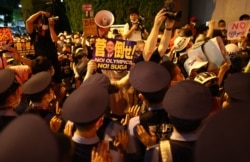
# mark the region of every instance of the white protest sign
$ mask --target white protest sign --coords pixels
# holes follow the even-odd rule
[[[246,21],[238,21],[229,23],[228,26],[227,39],[229,40],[233,40],[241,38],[241,36],[245,36],[246,38],[249,29],[250,27],[250,21],[248,20],[244,20]]]
[[[217,69],[225,62],[225,58],[228,62],[230,62],[228,54],[227,55],[226,50],[222,39],[220,38],[222,37],[214,37],[205,42],[203,43],[205,44],[200,44],[200,46],[198,46],[188,51],[188,56],[189,58],[194,57],[198,59],[200,60],[198,61],[208,62],[207,69],[207,71],[212,71]]]
[[[206,56],[208,61],[208,65],[207,69],[208,71],[212,71],[218,69],[225,61],[225,57],[223,55],[223,48],[225,48],[223,42],[220,37],[214,37],[204,44],[204,52]]]

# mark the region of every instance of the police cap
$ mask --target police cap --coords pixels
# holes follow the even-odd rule
[[[110,85],[110,81],[108,77],[105,75],[100,73],[96,73],[94,74],[84,81],[81,86],[83,86],[87,84],[89,85],[90,84],[97,84],[102,86],[103,88],[108,89]]]
[[[163,101],[163,105],[166,111],[171,115],[175,117],[180,119],[191,120],[195,120],[202,119],[207,116],[208,116],[212,108],[213,102],[212,96],[211,93],[208,88],[203,85],[192,80],[184,80],[175,84],[174,86],[170,87],[165,96]]]
[[[13,162],[17,161],[30,162],[57,162],[59,158],[58,144],[55,137],[44,120],[38,116],[33,114],[24,114],[14,120],[4,129],[0,135],[0,161],[5,162]]]
[[[242,101],[250,101],[250,73],[245,73],[239,72],[241,73],[237,73],[233,74],[226,79],[224,84],[224,88],[227,93],[228,94],[230,98]]]
[[[22,89],[24,94],[28,94],[29,95],[38,93],[42,91],[48,87],[50,85],[52,78],[50,73],[45,71],[40,72],[35,74],[23,84]]]
[[[0,71],[0,94],[3,93],[11,86],[15,79],[15,75],[14,70],[8,69],[3,69],[1,70]]]
[[[250,112],[249,105],[249,101],[248,104],[232,104],[228,107],[219,112],[207,120],[205,125],[202,131],[196,144],[195,157],[195,162],[233,162],[237,161],[239,162],[248,161],[249,159],[250,142],[249,138],[250,130],[250,120],[249,116]]]
[[[107,89],[106,89],[100,85],[96,84],[84,84],[69,95],[69,96],[65,101],[63,105],[63,108],[62,115],[65,120],[69,120],[74,122],[77,123],[89,123],[96,120],[97,119],[104,113],[108,106],[109,101],[109,97]]]
[[[169,85],[171,78],[169,73],[164,67],[157,63],[149,61],[149,62],[144,61],[138,63],[132,68],[131,68],[129,76],[129,80],[132,86],[137,90],[141,92],[156,92],[161,90]]]

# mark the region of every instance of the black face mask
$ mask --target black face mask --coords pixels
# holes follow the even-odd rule
[[[209,89],[213,97],[215,97],[219,95],[219,85],[217,84],[210,86]]]

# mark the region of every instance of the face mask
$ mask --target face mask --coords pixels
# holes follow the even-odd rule
[[[138,22],[138,19],[134,20],[131,20],[131,23],[134,24]]]
[[[43,23],[42,28],[42,30],[48,30],[48,25],[44,25]]]
[[[213,97],[214,97],[218,96],[219,92],[219,85],[216,84],[211,86],[210,85],[209,89]]]

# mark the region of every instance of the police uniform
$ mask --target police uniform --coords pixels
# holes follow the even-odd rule
[[[154,159],[161,159],[162,161],[166,160],[163,157],[162,152],[166,151],[170,153],[171,158],[173,162],[179,162],[183,161],[188,162],[194,162],[194,155],[193,157],[195,144],[199,136],[199,130],[197,130],[203,119],[208,116],[212,108],[212,96],[208,88],[201,84],[191,80],[185,80],[179,82],[173,86],[169,88],[169,89],[164,98],[163,103],[164,108],[168,112],[170,116],[170,120],[177,131],[174,131],[171,136],[169,141],[165,141],[170,145],[167,147],[161,147],[161,145],[156,145],[150,148],[146,153],[144,162],[156,161]],[[180,122],[186,121],[187,122],[198,121],[198,125],[190,131],[183,132],[179,132],[177,129],[177,124],[171,120],[171,116],[175,118]]]
[[[24,83],[22,87],[23,93],[24,94],[28,96],[36,95],[44,90],[51,84],[52,78],[49,72],[42,71],[34,75]],[[27,109],[26,109],[25,113],[31,113],[36,114],[40,116],[49,124],[52,117],[56,115],[55,113],[50,110],[49,105],[45,106],[41,106],[41,103],[37,103],[31,102],[31,103]]]
[[[233,100],[231,103],[234,101],[236,102],[238,101],[243,103],[244,102],[249,102],[250,98],[250,90],[249,92],[250,86],[250,73],[246,73],[238,72],[240,73],[235,73],[230,76],[225,80],[224,85],[225,92],[228,94],[229,98],[230,98]]]
[[[5,93],[5,92],[9,90],[10,86],[11,87],[15,80],[15,74],[13,70],[9,69],[4,69],[0,70],[0,96]],[[13,108],[7,107],[2,106],[4,105],[0,105],[0,131],[9,123],[14,119],[17,117],[17,113],[15,112]],[[3,102],[5,102],[4,100]]]
[[[49,129],[45,122],[39,117],[35,115],[31,114],[25,114],[15,119],[4,129],[0,135],[0,161],[5,162],[12,162],[16,161],[31,162],[56,162],[60,161],[59,158],[59,150],[56,138]]]
[[[235,73],[228,77],[224,82],[224,88],[230,99],[229,105],[224,109],[216,114],[207,121],[202,131],[195,150],[195,158],[196,162],[232,162],[239,161],[244,162],[249,161],[250,140],[249,136],[250,132],[250,117],[249,119],[250,111],[250,73]]]
[[[65,101],[63,105],[63,110],[62,115],[65,120],[69,120],[76,123],[76,130],[78,125],[86,125],[91,124],[103,116],[107,108],[109,100],[109,96],[107,88],[108,86],[105,81],[105,78],[99,77],[100,76],[95,74],[81,84],[82,85],[72,93],[69,96]],[[101,141],[97,134],[97,133],[90,138],[84,137],[74,132],[72,139],[75,144],[75,149],[72,161],[75,162],[83,162],[81,161],[90,162],[91,160],[91,152],[93,147],[97,145]],[[113,161],[121,161],[118,151],[112,151],[111,157]],[[99,78],[99,82],[104,79],[104,82],[100,82],[94,84],[92,79],[96,79],[95,77]]]
[[[163,138],[169,138],[167,137],[171,132],[172,127],[168,124],[170,124],[167,113],[161,105],[161,101],[159,101],[158,106],[153,106],[149,105],[148,111],[139,116],[133,117],[135,118],[130,119],[128,127],[129,137],[129,143],[127,149],[128,156],[128,160],[133,161],[142,161],[144,158],[145,148],[142,144],[137,137],[136,129],[135,129],[137,125],[141,124],[147,132],[152,131],[156,133],[158,141]],[[164,91],[168,86],[170,82],[170,75],[168,71],[163,67],[159,64],[154,62],[139,62],[131,69],[130,73],[129,80],[132,86],[138,91],[144,93],[156,93],[160,91]],[[161,126],[170,127],[164,130],[168,130],[170,132],[163,132],[163,127]]]

